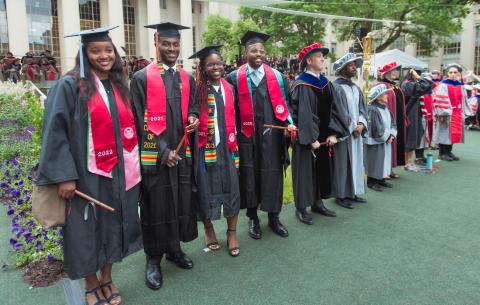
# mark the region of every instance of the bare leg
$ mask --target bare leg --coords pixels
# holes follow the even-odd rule
[[[100,282],[102,286],[103,284],[102,290],[106,298],[109,298],[114,294],[118,294],[118,296],[115,296],[111,299],[110,299],[109,304],[114,305],[119,305],[121,302],[121,296],[119,295],[119,291],[117,287],[113,284],[112,279],[112,264],[108,264],[101,268],[100,272],[101,276],[100,277]]]
[[[205,236],[205,243],[208,248],[213,251],[215,251],[219,250],[220,246],[218,243],[216,236],[215,230],[213,224],[210,219],[208,219],[204,221]]]
[[[228,228],[227,233],[227,239],[228,249],[231,256],[238,256],[240,253],[239,244],[236,233],[236,229],[237,225],[238,215],[235,215],[227,219]]]
[[[88,305],[97,303],[98,300],[95,293],[97,293],[100,299],[105,299],[105,298],[101,289],[99,289],[95,291],[95,289],[99,287],[99,281],[96,274],[92,274],[85,277],[85,288],[86,292],[92,291],[90,292],[92,293],[87,293],[86,296],[86,301]]]

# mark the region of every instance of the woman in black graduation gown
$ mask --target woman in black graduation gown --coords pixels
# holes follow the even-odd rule
[[[48,95],[43,126],[42,151],[37,179],[39,185],[58,185],[58,196],[66,200],[66,222],[64,230],[64,268],[71,279],[86,278],[86,304],[120,304],[121,297],[117,287],[112,282],[112,264],[120,261],[128,255],[142,248],[141,229],[138,214],[139,187],[140,177],[137,140],[134,123],[128,100],[128,89],[119,55],[107,33],[113,28],[101,28],[79,32],[72,36],[82,36],[82,46],[76,61],[76,66],[52,88]],[[73,196],[76,189],[106,203],[115,209],[113,213],[106,211],[79,197]]]
[[[240,199],[239,180],[237,167],[239,159],[236,138],[234,100],[233,90],[229,83],[222,78],[224,71],[224,63],[219,51],[220,46],[208,46],[195,54],[190,58],[199,58],[198,75],[196,83],[196,98],[201,110],[200,119],[199,135],[201,162],[198,176],[200,204],[199,217],[204,222],[206,246],[214,252],[220,249],[212,221],[220,219],[222,210],[228,224],[227,235],[227,245],[229,254],[234,257],[239,255],[240,251],[236,234],[236,227],[240,205]]]

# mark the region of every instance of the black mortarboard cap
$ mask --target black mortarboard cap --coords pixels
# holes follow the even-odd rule
[[[244,34],[240,41],[242,45],[247,46],[251,44],[260,43],[265,43],[271,36],[267,34],[253,31],[248,31],[248,32]]]
[[[201,60],[199,61],[204,61],[206,57],[212,54],[216,54],[220,55],[220,48],[224,45],[211,45],[213,46],[208,46],[196,52],[196,53],[189,57],[189,59],[199,58]]]
[[[107,41],[111,42],[112,41],[109,35],[108,36],[109,32],[110,31],[118,27],[119,26],[112,26],[108,27],[105,27],[89,29],[74,33],[64,36],[65,38],[70,37],[80,36],[81,38],[82,43],[100,41]]]
[[[188,27],[176,24],[169,22],[165,22],[167,23],[153,24],[144,26],[147,28],[155,29],[158,33],[159,37],[165,37],[180,38],[180,32],[178,31],[188,29],[190,28]]]
[[[106,41],[111,43],[112,41],[108,33],[119,26],[110,26],[108,27],[94,28],[77,32],[64,36],[65,38],[69,37],[73,37],[80,36],[82,44],[79,51],[80,69],[80,77],[83,78],[85,77],[85,70],[84,63],[86,60],[83,48],[84,48],[83,44],[90,42],[102,42]]]

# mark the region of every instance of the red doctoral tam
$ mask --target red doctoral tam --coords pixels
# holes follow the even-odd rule
[[[385,65],[379,68],[378,71],[379,73],[383,74],[398,68],[400,68],[400,67],[396,61],[391,61],[393,62],[388,63]]]
[[[310,45],[305,47],[299,52],[298,57],[298,58],[300,62],[304,59],[308,58],[311,54],[317,51],[321,51],[322,52],[324,56],[328,54],[329,50],[328,48],[324,48],[322,44],[320,43],[314,43]]]

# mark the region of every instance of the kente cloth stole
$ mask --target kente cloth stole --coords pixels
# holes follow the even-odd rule
[[[145,171],[150,172],[155,172],[158,158],[158,147],[155,138],[159,136],[165,131],[167,118],[166,113],[166,91],[162,76],[165,72],[165,68],[163,64],[155,61],[147,66],[146,111],[144,115],[144,129],[142,141],[141,160]],[[180,77],[181,104],[182,114],[182,122],[186,128],[190,94],[190,81],[187,72],[179,67],[177,67]],[[189,145],[187,136],[184,144],[186,157],[191,157],[191,151]]]
[[[199,148],[205,146],[204,155],[204,161],[205,165],[214,165],[217,159],[217,154],[215,140],[215,116],[216,104],[214,93],[209,93],[207,99],[207,106],[202,107],[200,116],[199,135]],[[221,82],[224,94],[224,103],[225,101],[224,113],[226,129],[227,143],[229,149],[232,154],[232,158],[235,162],[238,168],[239,162],[238,151],[236,135],[235,116],[234,101],[233,92],[230,86],[226,80],[222,78]]]
[[[251,83],[248,69],[246,63],[239,68],[237,76],[237,84],[239,100],[240,117],[242,130],[242,133],[248,138],[254,133],[254,115],[252,97]],[[288,109],[286,105],[286,98],[284,90],[283,78],[279,75],[270,67],[264,64],[264,68],[267,87],[273,111],[276,118],[277,119],[283,122],[287,120],[290,117]]]

